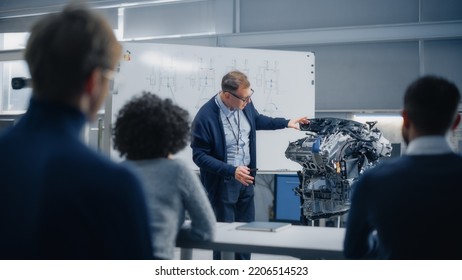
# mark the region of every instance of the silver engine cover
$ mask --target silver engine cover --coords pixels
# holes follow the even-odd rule
[[[380,157],[390,157],[392,148],[391,143],[383,136],[379,129],[374,128],[376,122],[369,122],[365,124],[354,121],[337,118],[316,118],[310,120],[309,124],[299,126],[301,131],[306,131],[306,137],[290,143],[284,154],[287,158],[300,164],[304,168],[297,172],[300,182],[299,187],[294,189],[295,193],[301,198],[301,222],[306,223],[310,220],[335,216],[344,214],[349,210],[351,185],[361,173],[377,164]]]

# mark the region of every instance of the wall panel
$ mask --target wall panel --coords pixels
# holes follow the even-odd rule
[[[240,20],[241,32],[251,32],[285,30],[333,27],[388,24],[418,22],[418,0],[389,0],[385,1],[381,0],[325,0],[321,1],[317,0],[246,0],[240,2]]]

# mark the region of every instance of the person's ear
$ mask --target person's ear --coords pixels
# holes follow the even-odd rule
[[[461,115],[458,113],[456,116],[456,117],[452,126],[452,130],[455,130],[458,126],[460,123],[461,119]]]
[[[401,113],[403,120],[403,127],[404,127],[408,128],[409,126],[409,117],[407,111],[403,110]]]
[[[102,71],[100,68],[96,68],[91,72],[86,81],[84,86],[85,86],[83,94],[80,97],[80,108],[84,113],[88,119],[93,120],[95,119],[99,108],[104,100],[105,95],[102,91]]]
[[[95,91],[96,88],[98,87],[100,79],[101,79],[101,69],[97,68],[95,68],[91,73],[88,78],[85,84],[85,94],[88,94],[93,95]]]

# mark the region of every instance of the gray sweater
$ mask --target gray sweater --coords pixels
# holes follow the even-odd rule
[[[179,160],[162,158],[149,160],[132,161],[143,180],[148,209],[150,217],[150,224],[153,246],[153,253],[155,258],[166,259],[173,259],[176,240],[179,231],[185,220],[186,210],[191,220],[191,224],[190,228],[181,231],[182,235],[185,234],[194,239],[205,240],[209,240],[213,238],[216,219],[204,189],[197,175],[185,164]]]

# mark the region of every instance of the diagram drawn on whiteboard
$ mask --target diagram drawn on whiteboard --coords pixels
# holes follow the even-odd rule
[[[129,42],[123,42],[124,54],[118,66],[118,72],[114,80],[114,86],[111,102],[112,122],[120,109],[131,97],[145,91],[152,92],[162,98],[169,98],[174,102],[188,111],[192,120],[203,104],[209,100],[221,90],[221,78],[230,71],[238,70],[246,74],[255,92],[252,97],[253,106],[262,114],[273,117],[284,117],[288,119],[301,116],[314,117],[315,90],[314,85],[314,54],[309,52],[284,51],[178,45]],[[258,131],[257,144],[257,158],[259,170],[298,170],[300,166],[285,159],[284,152],[290,140],[301,138],[297,130],[285,130],[275,132]],[[194,169],[198,170],[193,162],[189,145],[185,150],[176,155],[186,161]],[[112,157],[118,157],[111,152]],[[112,123],[107,123],[109,128]],[[272,141],[267,141],[269,136]]]
[[[195,108],[198,110],[209,98],[209,93],[215,91],[215,69],[213,65],[213,60],[211,57],[208,61],[201,57],[197,59],[199,64],[197,71],[193,71],[189,79],[190,81],[191,88],[195,88],[199,91],[199,95],[195,104]]]
[[[265,60],[263,66],[258,67],[258,71],[255,78],[256,84],[262,88],[265,98],[265,102],[263,106],[263,113],[270,116],[273,116],[277,114],[278,108],[276,104],[273,100],[273,96],[279,94],[278,86],[279,82],[279,76],[278,61],[271,61]]]
[[[145,78],[148,82],[148,89],[152,92],[158,93],[159,92],[166,92],[168,96],[167,97],[171,99],[176,103],[176,99],[175,94],[177,90],[176,87],[176,73],[175,66],[171,65],[172,66],[159,68],[156,72],[156,67],[152,67],[151,73]]]

